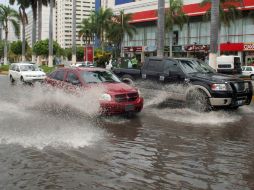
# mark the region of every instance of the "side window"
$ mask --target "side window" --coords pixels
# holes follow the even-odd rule
[[[73,83],[77,81],[79,81],[79,80],[78,76],[74,73],[72,72],[68,72],[66,82]]]
[[[57,71],[53,77],[54,79],[62,81],[64,80],[64,75],[65,71],[63,70],[59,70],[61,71]]]
[[[11,65],[10,68],[10,70],[14,71],[15,69],[15,65]]]
[[[20,68],[19,65],[17,65],[14,67],[15,71],[16,71],[20,72]]]
[[[171,60],[165,60],[164,69],[164,71],[168,73],[169,72],[180,72],[181,71],[180,68],[179,68],[177,63]]]
[[[244,71],[252,71],[252,68],[250,67],[246,67],[246,70]]]
[[[147,69],[149,71],[162,72],[163,70],[163,62],[162,60],[150,59],[148,64]]]

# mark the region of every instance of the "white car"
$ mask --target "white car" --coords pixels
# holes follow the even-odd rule
[[[13,83],[16,81],[20,81],[24,83],[24,82],[31,83],[37,81],[42,81],[46,78],[46,74],[37,66],[35,64],[27,63],[13,63],[10,65],[9,72],[9,78],[12,84]]]
[[[254,79],[254,66],[243,66],[242,69],[242,75],[245,76],[250,77],[253,81]]]

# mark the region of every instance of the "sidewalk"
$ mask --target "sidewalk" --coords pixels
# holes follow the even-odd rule
[[[0,71],[0,75],[8,75],[8,71]]]

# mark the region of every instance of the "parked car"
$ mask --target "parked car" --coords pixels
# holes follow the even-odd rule
[[[20,81],[24,83],[32,83],[36,81],[42,81],[46,78],[46,74],[36,65],[31,63],[13,63],[10,65],[9,72],[9,78],[11,83],[13,83],[16,81]]]
[[[78,62],[74,65],[70,65],[73,67],[92,67],[95,65],[91,62],[87,61],[83,62]]]
[[[254,79],[254,66],[243,66],[242,69],[242,75],[245,76],[250,77],[253,81]]]
[[[151,57],[146,59],[145,63],[141,69],[125,69],[115,68],[113,72],[124,81],[131,83],[136,79],[150,80],[164,84],[181,84],[183,90],[177,93],[171,94],[170,99],[184,102],[192,109],[200,111],[207,111],[216,108],[229,108],[236,109],[240,106],[250,104],[252,97],[252,83],[249,81],[244,81],[236,77],[217,73],[208,65],[199,60],[195,59],[181,58],[177,59],[165,58]]]
[[[101,112],[107,114],[114,114],[133,113],[137,113],[141,111],[143,107],[143,99],[140,95],[139,91],[135,88],[128,85],[120,81],[120,79],[111,72],[105,69],[99,68],[81,67],[76,68],[61,68],[49,74],[45,80],[45,83],[55,87],[67,89],[72,89],[77,86],[87,89],[93,87],[101,87],[106,89],[104,93],[101,96],[100,102]]]
[[[217,71],[218,73],[231,74],[241,74],[242,72],[241,65],[241,60],[240,56],[228,55],[223,55],[218,57],[217,58]]]

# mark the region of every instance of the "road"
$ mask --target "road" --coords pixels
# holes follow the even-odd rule
[[[219,111],[208,113],[198,113],[182,107],[159,108],[155,105],[164,98],[164,94],[156,93],[142,90],[145,100],[144,110],[134,118],[114,117],[101,117],[96,115],[96,104],[93,100],[93,95],[89,94],[78,98],[56,90],[49,90],[39,85],[33,87],[21,85],[10,85],[6,76],[0,76],[0,190],[33,189],[72,189],[94,189],[98,190],[103,189],[153,190],[164,189],[204,189],[225,190],[254,189],[254,127],[253,122],[254,106],[245,106],[234,112]]]

